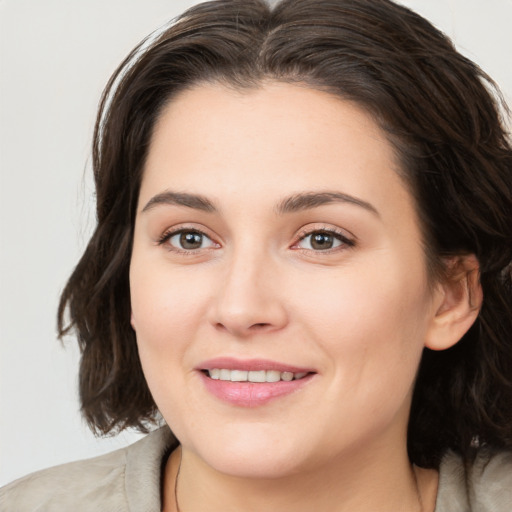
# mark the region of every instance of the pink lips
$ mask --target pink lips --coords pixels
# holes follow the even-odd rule
[[[223,401],[239,407],[257,407],[265,404],[277,398],[285,396],[295,392],[311,381],[314,375],[314,371],[308,368],[303,368],[262,359],[240,360],[232,358],[216,358],[204,362],[197,367],[206,388],[212,395]],[[247,382],[235,382],[211,379],[203,370],[211,370],[217,368],[221,369],[255,371],[264,370],[273,370],[281,372],[308,373],[305,377],[297,380],[259,383]]]

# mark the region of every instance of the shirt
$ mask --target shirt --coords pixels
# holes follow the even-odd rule
[[[168,455],[178,444],[168,427],[164,427],[129,446],[95,458],[70,463],[43,470],[21,478],[0,489],[0,512],[161,512],[161,481],[164,467]],[[473,464],[466,468],[460,457],[451,452],[447,453],[440,466],[439,484],[435,512],[512,512],[512,452],[499,452],[491,455],[483,449]]]

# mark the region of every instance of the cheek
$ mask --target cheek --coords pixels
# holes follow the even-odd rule
[[[380,380],[398,379],[402,375],[404,379],[404,386],[408,386],[413,378],[422,352],[429,312],[429,295],[422,269],[407,275],[398,266],[388,262],[381,267],[365,265],[360,269],[346,269],[337,275],[330,275],[316,283],[315,287],[307,286],[301,290],[294,290],[293,297],[308,297],[296,306],[301,311],[297,315],[308,338],[315,338],[326,354],[340,380],[350,380],[353,385],[362,383],[379,384]]]
[[[141,265],[134,258],[130,271],[130,286],[132,313],[132,318],[137,334],[156,342],[160,340],[167,344],[173,339],[176,341],[182,338],[187,331],[189,325],[194,322],[200,312],[201,298],[205,287],[199,289],[197,279],[187,273],[172,272],[165,264]]]
[[[196,294],[192,293],[190,286],[170,279],[167,272],[155,265],[139,265],[135,258],[130,269],[130,286],[132,313],[132,322],[135,330],[139,355],[144,374],[150,390],[160,410],[164,407],[166,419],[169,415],[165,405],[171,399],[173,390],[183,386],[182,376],[177,369],[182,368],[185,349],[190,341],[196,313],[194,298]]]
[[[135,329],[140,360],[149,386],[153,393],[166,385],[166,381],[171,374],[175,374],[172,369],[180,365],[183,359],[183,353],[191,338],[192,330],[197,318],[197,295],[194,291],[194,287],[184,279],[182,283],[175,278],[171,279],[168,272],[156,265],[138,265],[136,258],[132,263],[130,274],[130,287],[133,325]]]
[[[381,279],[378,286],[361,287],[361,278],[356,283],[345,279],[345,287],[332,292],[331,299],[317,300],[308,317],[310,326],[315,321],[315,336],[326,354],[327,374],[333,376],[324,397],[325,402],[344,405],[332,407],[330,425],[344,425],[347,435],[356,435],[357,430],[376,433],[399,418],[404,419],[407,415],[416,374],[423,350],[425,303],[423,293],[409,293],[410,286],[400,286],[397,279]],[[345,424],[347,416],[353,419],[350,425]]]
[[[133,322],[135,330],[139,355],[145,377],[156,403],[167,421],[175,423],[177,411],[181,410],[184,389],[198,378],[193,369],[198,357],[198,339],[209,340],[206,320],[208,304],[211,300],[211,290],[215,290],[215,284],[209,272],[190,267],[183,267],[178,270],[172,267],[168,261],[148,261],[141,258],[133,257],[130,272],[130,286]]]

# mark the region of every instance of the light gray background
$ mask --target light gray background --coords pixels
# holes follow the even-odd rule
[[[96,440],[80,420],[76,389],[78,351],[72,338],[66,341],[64,350],[55,335],[55,314],[59,293],[83,249],[94,222],[92,181],[90,175],[89,149],[96,108],[103,86],[119,62],[138,41],[195,2],[185,0],[0,0],[0,376],[0,485],[34,470],[72,460],[93,456],[127,444],[139,437],[130,432],[113,439]],[[402,0],[405,4],[419,11],[452,37],[460,50],[481,65],[501,86],[510,104],[512,99],[512,0]]]

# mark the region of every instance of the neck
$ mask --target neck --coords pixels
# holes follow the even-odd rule
[[[281,511],[308,512],[312,510],[321,510],[327,512],[366,512],[371,509],[383,512],[433,512],[437,487],[437,472],[412,468],[405,453],[396,453],[383,464],[379,463],[377,458],[367,458],[358,461],[348,456],[341,460],[333,460],[331,464],[317,467],[281,478],[244,478],[223,474],[208,466],[194,454],[180,447],[169,458],[165,472],[164,512],[197,512],[207,510],[214,512],[265,511]]]

